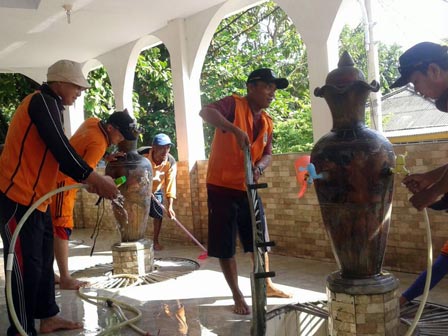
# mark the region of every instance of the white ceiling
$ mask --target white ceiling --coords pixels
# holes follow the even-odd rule
[[[14,72],[15,68],[43,68],[47,67],[59,59],[67,58],[80,62],[86,61],[156,31],[164,26],[171,20],[178,18],[184,18],[221,3],[226,0],[71,0],[0,0],[0,72]],[[63,7],[67,4],[72,6],[70,18],[71,24],[68,23],[66,12]]]

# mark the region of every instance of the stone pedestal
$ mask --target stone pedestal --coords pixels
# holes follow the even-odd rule
[[[132,274],[142,276],[152,271],[154,263],[154,252],[152,240],[142,239],[135,242],[123,242],[112,245],[113,265],[113,270],[114,274]]]
[[[399,328],[399,311],[398,288],[398,281],[392,274],[383,274],[374,278],[364,279],[344,279],[340,277],[339,272],[335,272],[328,277],[327,282],[328,309],[329,313],[328,327],[330,336],[397,336]]]

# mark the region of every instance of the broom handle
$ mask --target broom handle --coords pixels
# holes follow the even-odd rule
[[[177,218],[173,217],[174,218],[171,218],[190,238],[205,252],[207,252],[207,249],[193,236]],[[162,203],[161,204],[154,195],[155,194],[151,194],[153,200],[161,207],[164,212],[168,214],[168,212]]]

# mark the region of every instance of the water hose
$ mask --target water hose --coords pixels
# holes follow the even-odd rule
[[[64,186],[53,190],[44,195],[35,202],[25,213],[19,222],[14,232],[10,242],[10,246],[7,259],[6,270],[6,281],[5,285],[6,289],[6,297],[11,318],[16,328],[21,336],[27,336],[28,334],[23,328],[18,318],[16,313],[12,296],[12,273],[14,261],[15,247],[20,231],[26,221],[34,210],[51,197],[58,193],[74,189],[85,189],[89,186],[85,184],[74,184],[72,185]],[[101,300],[106,301],[109,307],[115,308],[116,311],[120,318],[125,320],[117,325],[103,331],[98,335],[102,335],[128,325],[138,332],[143,335],[150,335],[147,332],[135,326],[133,323],[137,321],[141,318],[142,314],[137,308],[117,300],[105,297],[89,296],[79,290],[78,292],[82,298]],[[120,305],[131,311],[135,312],[136,316],[128,320],[121,310]]]
[[[44,195],[33,204],[25,213],[19,222],[14,232],[10,242],[10,246],[7,259],[6,270],[6,298],[8,303],[8,307],[10,314],[15,326],[20,334],[20,335],[24,336],[28,335],[21,325],[16,313],[13,301],[12,294],[12,273],[14,261],[15,247],[20,231],[22,227],[33,211],[49,198],[58,193],[66,191],[72,189],[79,188],[77,189],[87,188],[88,186],[84,184],[75,184],[58,188],[51,191]]]
[[[432,240],[429,217],[427,212],[427,208],[423,208],[423,213],[425,221],[425,225],[427,240],[427,269],[426,280],[423,295],[419,307],[411,325],[404,336],[411,336],[413,333],[420,319],[426,304],[430,289],[432,272],[433,255],[432,250]],[[405,167],[407,152],[396,157],[396,167],[391,169],[392,173],[409,175],[410,171]],[[448,170],[448,165],[441,177],[442,178],[445,176]]]
[[[100,301],[105,301],[109,308],[114,308],[117,314],[123,321],[116,325],[104,330],[96,336],[102,336],[126,326],[130,327],[140,334],[149,336],[149,333],[133,324],[142,318],[142,313],[140,310],[133,306],[123,302],[109,297],[89,295],[83,292],[81,287],[79,288],[78,293],[82,299],[94,304],[93,300]],[[130,319],[127,318],[121,309],[122,307],[126,309],[135,313],[134,317]]]
[[[428,252],[427,257],[427,268],[426,281],[422,298],[419,307],[412,323],[404,336],[411,336],[413,333],[420,319],[424,309],[429,294],[431,281],[432,271],[433,256],[432,249],[432,240],[430,226],[429,217],[426,208],[424,208],[423,213],[425,220],[426,225],[427,245]]]

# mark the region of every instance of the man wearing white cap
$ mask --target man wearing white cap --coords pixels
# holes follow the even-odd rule
[[[89,85],[83,74],[80,63],[68,60],[60,60],[48,68],[47,81],[36,91],[26,97],[18,107],[11,120],[3,151],[0,158],[0,231],[5,251],[9,251],[12,236],[17,225],[30,206],[43,196],[56,188],[56,178],[59,170],[77,181],[89,185],[88,190],[108,199],[114,199],[118,194],[118,190],[112,178],[98,174],[77,154],[64,134],[62,118],[64,107],[72,104]],[[14,267],[11,284],[15,311],[21,325],[28,335],[37,335],[33,319],[40,319],[40,333],[50,333],[56,330],[82,328],[82,324],[67,320],[58,316],[59,310],[55,300],[53,264],[54,259],[53,248],[53,228],[47,199],[27,219],[20,232],[18,242],[15,246]],[[17,335],[18,332],[10,316],[10,325],[6,335]],[[7,253],[3,253],[6,265]]]

